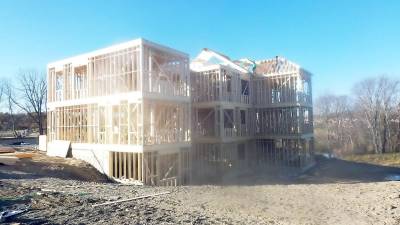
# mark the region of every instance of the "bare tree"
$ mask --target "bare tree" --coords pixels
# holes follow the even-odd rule
[[[395,118],[393,117],[396,113],[400,88],[400,84],[398,80],[380,79],[381,84],[379,84],[385,88],[382,92],[383,102],[383,131],[382,138],[383,136],[382,147],[382,152],[391,151],[394,147],[392,139],[392,135],[394,132],[391,125]]]
[[[398,98],[400,85],[398,80],[392,80],[382,75],[381,77],[364,80],[355,85],[354,92],[357,99],[357,108],[360,110],[361,118],[367,125],[375,153],[384,153],[393,149],[393,146],[391,124],[393,120],[393,115],[396,115],[396,107],[398,104]]]
[[[0,104],[2,100],[3,90],[4,89],[2,83],[0,86]]]
[[[12,100],[14,95],[13,88],[9,80],[8,80],[4,82],[3,86],[3,90],[4,94],[7,98],[7,105],[10,116],[10,120],[12,128],[13,135],[18,138],[18,134],[16,130],[15,124],[14,107],[13,100]]]
[[[45,73],[41,73],[36,70],[21,70],[18,74],[18,86],[14,89],[18,92],[14,95],[9,95],[12,102],[22,110],[27,113],[38,126],[40,134],[44,134],[44,123],[46,110],[47,98],[47,85],[45,77]]]
[[[395,120],[394,118],[395,123],[395,127],[396,131],[394,136],[395,138],[394,145],[394,149],[396,152],[400,152],[400,101],[397,105],[397,109],[395,115]]]
[[[4,99],[5,91],[6,84],[7,80],[5,79],[0,79],[0,107],[3,99]]]
[[[346,153],[354,149],[354,119],[352,113],[350,101],[348,96],[339,96],[327,94],[319,97],[316,102],[316,110],[319,118],[314,122],[318,123],[316,127],[320,127],[323,129],[323,133],[326,133],[326,148],[338,154]],[[317,133],[315,134],[320,136],[322,135]]]
[[[334,98],[333,109],[332,120],[333,124],[332,124],[335,136],[336,144],[341,150],[348,151],[349,149],[353,149],[353,144],[352,131],[354,126],[353,122],[354,122],[350,107],[350,101],[348,96],[336,96],[335,100]]]
[[[330,116],[332,112],[333,105],[333,100],[335,96],[330,94],[326,94],[317,98],[316,103],[316,109],[315,111],[318,116],[316,119],[315,123],[319,123],[319,124],[326,132],[326,141],[327,149],[331,150],[332,142],[332,132],[330,124]]]

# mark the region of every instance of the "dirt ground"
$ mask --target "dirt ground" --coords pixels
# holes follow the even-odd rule
[[[48,157],[38,152],[32,159],[23,159],[14,166],[0,166],[0,210],[30,207],[28,211],[11,219],[7,223],[34,224],[400,224],[400,181],[384,181],[387,175],[400,174],[400,168],[373,165],[319,157],[316,166],[305,174],[281,173],[279,169],[270,169],[256,173],[252,172],[242,174],[238,177],[226,179],[219,185],[197,185],[178,187],[131,186],[113,183],[80,160]],[[167,191],[171,193],[154,197],[103,206],[93,207],[94,204],[124,199]]]

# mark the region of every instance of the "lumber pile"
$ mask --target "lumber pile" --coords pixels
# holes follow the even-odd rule
[[[5,153],[13,153],[16,151],[14,149],[10,147],[0,146],[0,154]]]
[[[8,147],[0,146],[0,165],[15,165],[18,160],[19,162],[19,159],[28,158],[32,158],[34,155],[34,153],[20,152],[16,152],[14,148]]]
[[[0,164],[7,165],[15,165],[16,163],[19,159],[18,157],[9,155],[0,155]]]

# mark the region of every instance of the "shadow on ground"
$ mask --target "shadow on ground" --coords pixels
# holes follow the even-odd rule
[[[304,174],[300,176],[297,180],[302,183],[356,183],[360,182],[364,183],[369,182],[374,182],[387,181],[385,178],[389,175],[393,175],[397,174],[400,175],[400,167],[394,167],[377,165],[366,163],[362,163],[350,161],[339,159],[328,159],[321,156],[316,157],[317,162],[316,166],[311,169]]]
[[[386,181],[385,178],[390,175],[400,175],[400,168],[396,167],[383,166],[364,163],[360,163],[338,159],[328,159],[321,156],[317,156],[315,166],[308,170],[302,173],[296,168],[280,167],[272,167],[249,170],[243,170],[239,172],[232,172],[211,180],[198,179],[194,176],[191,185],[222,185],[220,186],[235,185],[250,186],[255,185],[278,184],[313,184],[336,183],[342,183],[377,182]],[[80,165],[72,165],[65,163],[66,159],[56,158],[51,160],[45,161],[35,161],[28,159],[21,159],[17,164],[10,166],[0,165],[0,179],[20,179],[55,178],[70,180],[86,181],[103,183],[104,182],[111,182],[107,177],[88,164],[84,166]],[[212,171],[210,173],[208,177],[211,177]]]
[[[261,168],[228,174],[219,179],[214,179],[211,181],[205,181],[204,179],[200,181],[194,181],[194,185],[214,184],[226,186],[229,185],[241,185],[245,186],[275,184],[314,184],[337,183],[357,183],[378,182],[387,181],[385,178],[390,175],[400,175],[400,168],[396,167],[383,166],[365,163],[361,163],[333,158],[329,159],[322,156],[317,156],[315,166],[304,172],[300,172],[297,168],[277,167]]]

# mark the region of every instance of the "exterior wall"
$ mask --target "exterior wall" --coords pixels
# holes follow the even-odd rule
[[[143,81],[143,92],[148,94],[149,97],[165,99],[167,97],[181,97],[182,100],[189,102],[190,100],[189,96],[190,92],[189,60],[187,55],[176,54],[153,47],[153,46],[144,44],[142,54],[143,60],[142,77],[144,77]]]
[[[88,98],[92,97],[107,96],[120,93],[126,93],[134,91],[141,91],[141,69],[140,62],[141,56],[140,46],[139,44],[122,49],[96,55],[90,55],[83,58],[76,62],[73,59],[59,63],[49,65],[48,74],[48,82],[49,86],[48,99],[48,103]]]
[[[242,73],[231,68],[219,65],[214,68],[209,70],[205,70],[200,72],[192,72],[191,76],[192,94],[191,93],[193,103],[210,102],[226,102],[246,104],[250,104],[250,86],[251,84],[249,75]]]
[[[292,104],[295,104],[307,106],[312,106],[312,99],[311,80],[310,75],[299,70],[281,74],[261,75],[256,75],[252,81],[255,90],[252,94],[252,98],[256,107],[273,107],[284,106]]]
[[[168,152],[164,151],[155,151],[140,153],[142,152],[109,152],[110,159],[109,170],[110,176],[117,178],[132,179],[150,185],[159,185],[174,186],[189,183],[191,170],[190,163],[190,148],[176,148],[174,149],[168,149]]]
[[[251,75],[241,72],[229,67],[218,65],[213,68],[207,68],[201,71],[191,73],[192,95],[192,115],[193,119],[192,130],[192,158],[193,182],[201,182],[220,181],[223,177],[251,167],[254,160],[254,144],[251,139],[253,138],[253,125],[251,116],[254,114],[250,95],[252,91]]]
[[[200,179],[215,176],[220,178],[229,173],[241,171],[245,168],[252,168],[260,166],[277,165],[300,167],[307,167],[313,160],[313,127],[311,77],[309,73],[287,61],[278,58],[259,63],[259,68],[252,73],[239,72],[221,65],[205,66],[202,71],[198,66],[191,76],[192,90],[193,142],[193,156],[195,175]],[[242,160],[237,160],[240,154]],[[242,153],[238,153],[240,147]]]
[[[193,143],[192,148],[192,158],[194,159],[192,163],[192,179],[194,183],[214,182],[214,181],[218,182],[226,176],[237,174],[251,168],[255,168],[257,159],[255,157],[255,142],[252,140],[245,140],[243,141],[238,141],[222,143],[223,142],[211,143]]]
[[[144,115],[148,115],[143,118],[144,130],[144,145],[149,145],[171,143],[188,143],[190,140],[190,110],[189,103],[170,102],[149,100],[145,101],[144,108]]]
[[[302,138],[291,138],[286,137],[282,138],[266,138],[262,139],[260,138],[255,140],[255,163],[262,166],[271,165],[282,165],[302,168],[308,166],[313,160],[313,138],[306,139]]]
[[[112,177],[136,179],[144,183],[154,182],[181,183],[181,174],[176,173],[172,180],[164,181],[165,177],[156,172],[165,164],[168,157],[160,157],[165,154],[175,154],[181,155],[182,148],[190,148],[190,95],[189,60],[187,54],[141,39],[133,41],[57,62],[48,65],[48,143],[60,140],[71,141],[71,150],[72,156],[87,161],[100,171]],[[140,176],[133,177],[119,171],[115,172],[115,165],[127,167],[126,161],[117,161],[129,159],[134,154],[140,154],[139,166],[141,171]],[[152,163],[148,155],[157,155],[156,163]],[[173,165],[173,170],[182,166],[186,162],[178,161],[179,164]],[[122,154],[121,158],[116,156]]]
[[[249,75],[235,70],[231,68],[219,65],[214,68],[200,72],[192,72],[191,76],[192,92],[192,115],[193,119],[192,130],[194,142],[202,141],[209,142],[225,142],[234,141],[238,138],[246,138],[251,136],[251,107],[250,96],[251,84]]]
[[[256,125],[255,134],[256,136],[277,135],[297,135],[308,134],[313,133],[312,118],[312,110],[308,107],[289,106],[287,107],[265,108],[256,108],[255,111]]]
[[[252,82],[255,89],[252,93],[252,98],[254,101],[255,134],[257,157],[262,164],[282,164],[288,166],[306,167],[313,162],[313,123],[312,100],[311,75],[306,71],[280,58],[275,59],[269,60],[260,63],[257,71],[255,72],[263,75],[256,74]]]
[[[251,108],[247,107],[243,107],[219,104],[215,106],[211,107],[199,107],[194,104],[192,114],[194,122],[192,126],[193,139],[212,139],[219,140],[235,138],[244,138],[249,137],[253,135],[252,122],[252,114],[254,114]]]

